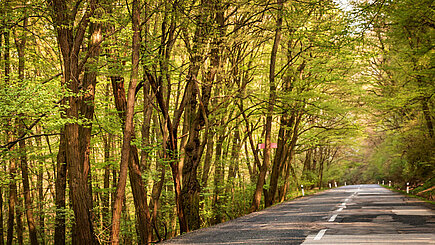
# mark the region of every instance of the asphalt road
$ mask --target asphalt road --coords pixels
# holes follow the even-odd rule
[[[415,199],[411,199],[388,190],[377,185],[350,185],[328,190],[319,194],[283,203],[261,211],[244,216],[240,218],[211,227],[191,232],[159,244],[301,244],[435,244],[435,211],[434,206]]]

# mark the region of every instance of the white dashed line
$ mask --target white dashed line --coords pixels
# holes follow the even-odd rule
[[[321,239],[327,230],[328,229],[323,229],[321,230],[320,230],[318,234],[315,236],[314,240],[321,240]]]
[[[329,220],[328,221],[328,222],[332,222],[335,221],[335,220],[337,216],[337,214],[333,214],[335,215],[331,216]]]
[[[340,208],[335,211],[339,212],[343,210],[342,206],[341,208]]]

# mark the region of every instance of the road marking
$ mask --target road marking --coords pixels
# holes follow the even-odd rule
[[[335,215],[331,216],[329,220],[328,221],[328,222],[332,222],[335,221],[335,220],[337,216],[337,214],[333,214]]]
[[[320,230],[318,234],[315,236],[314,240],[321,240],[321,239],[327,230],[328,229],[323,229],[321,230]]]
[[[340,208],[335,211],[339,212],[343,210],[343,207]]]
[[[346,202],[349,201],[348,197],[347,199],[343,200]]]

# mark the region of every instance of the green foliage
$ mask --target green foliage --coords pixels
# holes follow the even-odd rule
[[[433,184],[435,154],[434,139],[430,130],[430,122],[435,120],[433,54],[433,3],[429,0],[399,0],[364,3],[354,11],[360,16],[350,15],[331,1],[288,1],[284,3],[282,37],[277,56],[275,78],[277,88],[277,99],[274,105],[271,142],[277,142],[280,128],[288,133],[285,144],[291,169],[280,168],[278,187],[289,187],[283,197],[292,198],[300,195],[300,185],[315,189],[334,182],[352,184],[392,180],[397,183],[413,182],[417,185],[427,182],[413,191],[419,192]],[[193,130],[198,131],[201,154],[196,177],[208,176],[208,185],[200,188],[199,210],[202,228],[215,222],[216,215],[226,220],[246,214],[250,207],[258,176],[258,168],[254,154],[262,161],[263,151],[251,148],[264,141],[264,123],[268,107],[270,56],[276,24],[275,2],[249,1],[213,1],[223,10],[225,23],[222,29],[214,19],[217,15],[214,5],[203,0],[204,7],[199,2],[143,1],[141,57],[139,72],[142,87],[137,92],[134,118],[135,138],[131,143],[139,150],[142,175],[150,204],[157,215],[153,221],[153,241],[173,237],[179,230],[171,165],[181,164],[186,159],[185,146]],[[1,40],[0,119],[2,146],[18,136],[16,129],[23,122],[27,127],[40,118],[37,128],[27,128],[27,156],[32,167],[30,180],[33,186],[42,170],[44,195],[40,198],[32,188],[32,194],[43,206],[47,244],[51,244],[55,220],[55,177],[61,129],[67,124],[92,125],[92,137],[89,155],[96,233],[102,241],[109,238],[110,232],[103,222],[111,219],[111,212],[104,213],[103,198],[114,193],[118,176],[123,129],[115,104],[111,83],[115,80],[127,86],[130,81],[132,32],[129,7],[126,3],[102,1],[89,21],[104,24],[103,40],[98,62],[84,67],[97,72],[93,119],[67,118],[62,113],[69,105],[60,106],[60,99],[70,96],[78,97],[86,93],[74,94],[67,90],[58,74],[62,71],[55,27],[44,20],[53,18],[46,3],[27,4],[9,1],[14,6],[7,15],[2,16],[1,37],[11,34],[9,47],[11,72],[8,78],[4,76],[6,43]],[[137,243],[135,206],[131,186],[127,184],[121,231],[123,243]],[[168,159],[165,142],[168,138],[167,122],[156,92],[162,92],[172,125],[178,110],[182,111],[176,131],[177,155]],[[1,153],[0,183],[4,191],[11,180],[9,168],[11,162],[19,163],[20,152],[16,148]],[[12,41],[25,33],[28,38],[25,53],[25,79],[19,81],[17,47]],[[74,214],[67,203],[67,244],[70,240]],[[214,143],[209,156],[210,171],[204,172],[207,147],[206,139]],[[198,128],[190,128],[196,115],[196,109],[206,122]],[[86,58],[90,34],[85,34],[80,58]],[[36,14],[28,19],[30,24],[25,30],[20,22],[26,11]],[[235,129],[240,130],[240,145],[232,154]],[[145,93],[143,88],[150,85],[149,73],[155,78],[157,87]],[[270,189],[272,166],[269,166],[264,189]],[[214,68],[212,53],[218,47],[219,66]],[[208,84],[211,88],[209,105],[203,108]],[[161,182],[163,186],[157,203],[151,202]],[[296,140],[294,152],[289,151],[293,135]],[[292,124],[282,125],[282,118],[295,120]],[[192,83],[188,83],[193,69],[198,69]],[[220,156],[216,154],[218,140],[222,147]],[[197,67],[190,64],[194,57],[198,58]],[[78,8],[86,7],[89,1],[82,1]],[[22,182],[20,173],[13,181]],[[195,40],[195,32],[204,31]],[[109,188],[103,185],[108,176]],[[272,148],[272,159],[278,151]],[[236,176],[228,177],[232,170]],[[192,103],[189,96],[196,96]]]

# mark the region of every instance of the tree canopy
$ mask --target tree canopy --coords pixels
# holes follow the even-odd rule
[[[435,179],[434,98],[434,6],[431,0],[333,1],[184,0],[142,0],[120,1],[94,0],[58,0],[38,1],[4,0],[0,5],[0,131],[0,244],[148,244],[168,239],[180,234],[226,221],[298,196],[302,184],[308,192],[346,184],[391,182],[399,188],[410,182],[413,193],[432,198]]]

